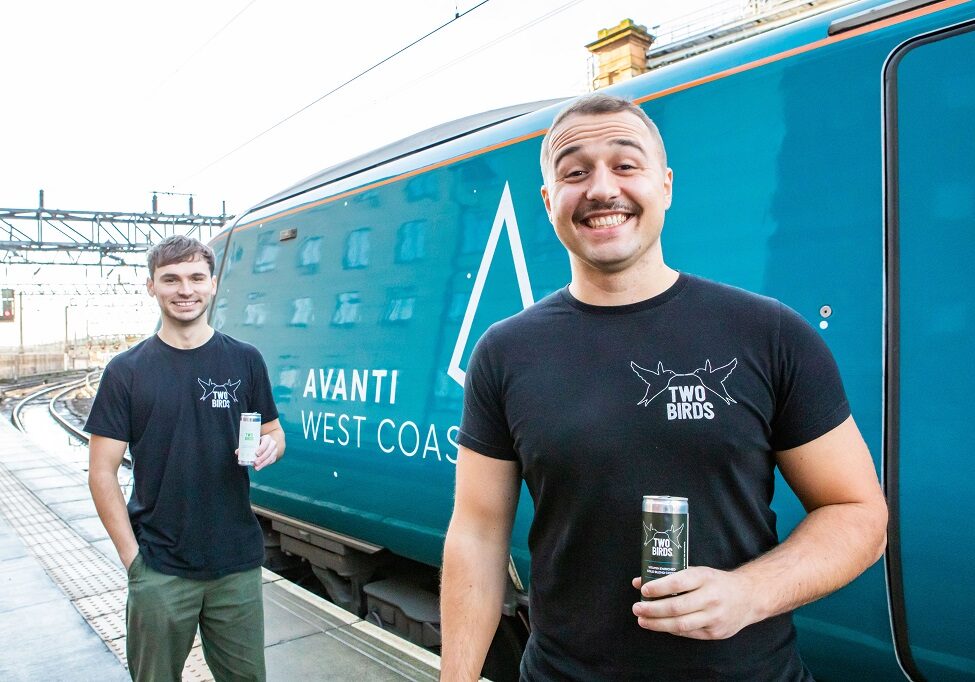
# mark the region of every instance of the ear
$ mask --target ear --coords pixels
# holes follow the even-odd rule
[[[667,168],[664,177],[665,208],[665,210],[670,208],[672,200],[673,180],[673,172],[671,168]]]
[[[211,280],[211,295],[215,295],[217,288],[217,277],[212,275]]]
[[[146,281],[147,292],[149,296],[154,298],[155,296],[153,279],[150,276]]]
[[[547,214],[550,222],[554,224],[551,207],[551,202],[547,188],[547,187],[544,183],[540,189],[541,194],[545,208]]]

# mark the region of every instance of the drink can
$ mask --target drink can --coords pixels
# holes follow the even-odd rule
[[[687,568],[688,564],[688,500],[684,497],[662,496],[644,496],[642,502],[642,527],[643,531],[641,585]]]
[[[256,458],[256,452],[260,441],[261,431],[261,413],[242,413],[240,423],[238,449],[238,464],[242,466],[253,466]]]

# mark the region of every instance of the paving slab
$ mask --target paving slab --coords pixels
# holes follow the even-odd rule
[[[48,503],[48,507],[64,520],[69,521],[85,518],[90,518],[97,517],[97,511],[93,501],[89,498],[87,499],[75,500],[63,502],[52,503]]]
[[[69,525],[81,536],[89,542],[92,542],[108,538],[108,534],[99,518],[97,517],[88,517],[69,521]]]
[[[86,485],[78,484],[77,485],[34,491],[35,495],[43,502],[47,505],[63,502],[86,500],[91,499],[90,491]]]
[[[7,611],[0,609],[0,639],[4,644],[5,651],[17,652],[16,656],[0,656],[0,678],[6,682],[67,681],[123,681],[129,679],[128,673],[70,603],[61,598],[48,602]]]
[[[74,478],[60,474],[50,475],[35,478],[22,479],[27,483],[31,490],[35,491],[56,488],[63,488],[77,485],[78,481]]]

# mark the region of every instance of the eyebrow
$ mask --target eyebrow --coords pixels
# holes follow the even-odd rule
[[[559,164],[563,158],[576,152],[581,148],[579,145],[574,145],[565,148],[560,151],[555,157],[553,161],[553,168],[557,168]]]
[[[625,137],[611,139],[609,144],[634,148],[645,154],[647,153],[643,146],[633,139]],[[580,150],[581,145],[572,145],[561,150],[555,157],[553,163],[553,168],[557,168],[562,159]]]

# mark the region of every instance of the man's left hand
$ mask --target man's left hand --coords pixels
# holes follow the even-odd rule
[[[270,434],[265,434],[261,436],[256,453],[256,458],[254,464],[255,472],[276,462],[278,453],[278,443]]]
[[[688,638],[708,640],[729,638],[748,625],[762,619],[757,606],[758,594],[748,576],[701,566],[688,568],[668,576],[646,583],[641,591],[642,595],[656,600],[636,603],[632,609],[641,627],[654,631],[665,632]],[[641,589],[641,578],[634,578],[633,587]]]

